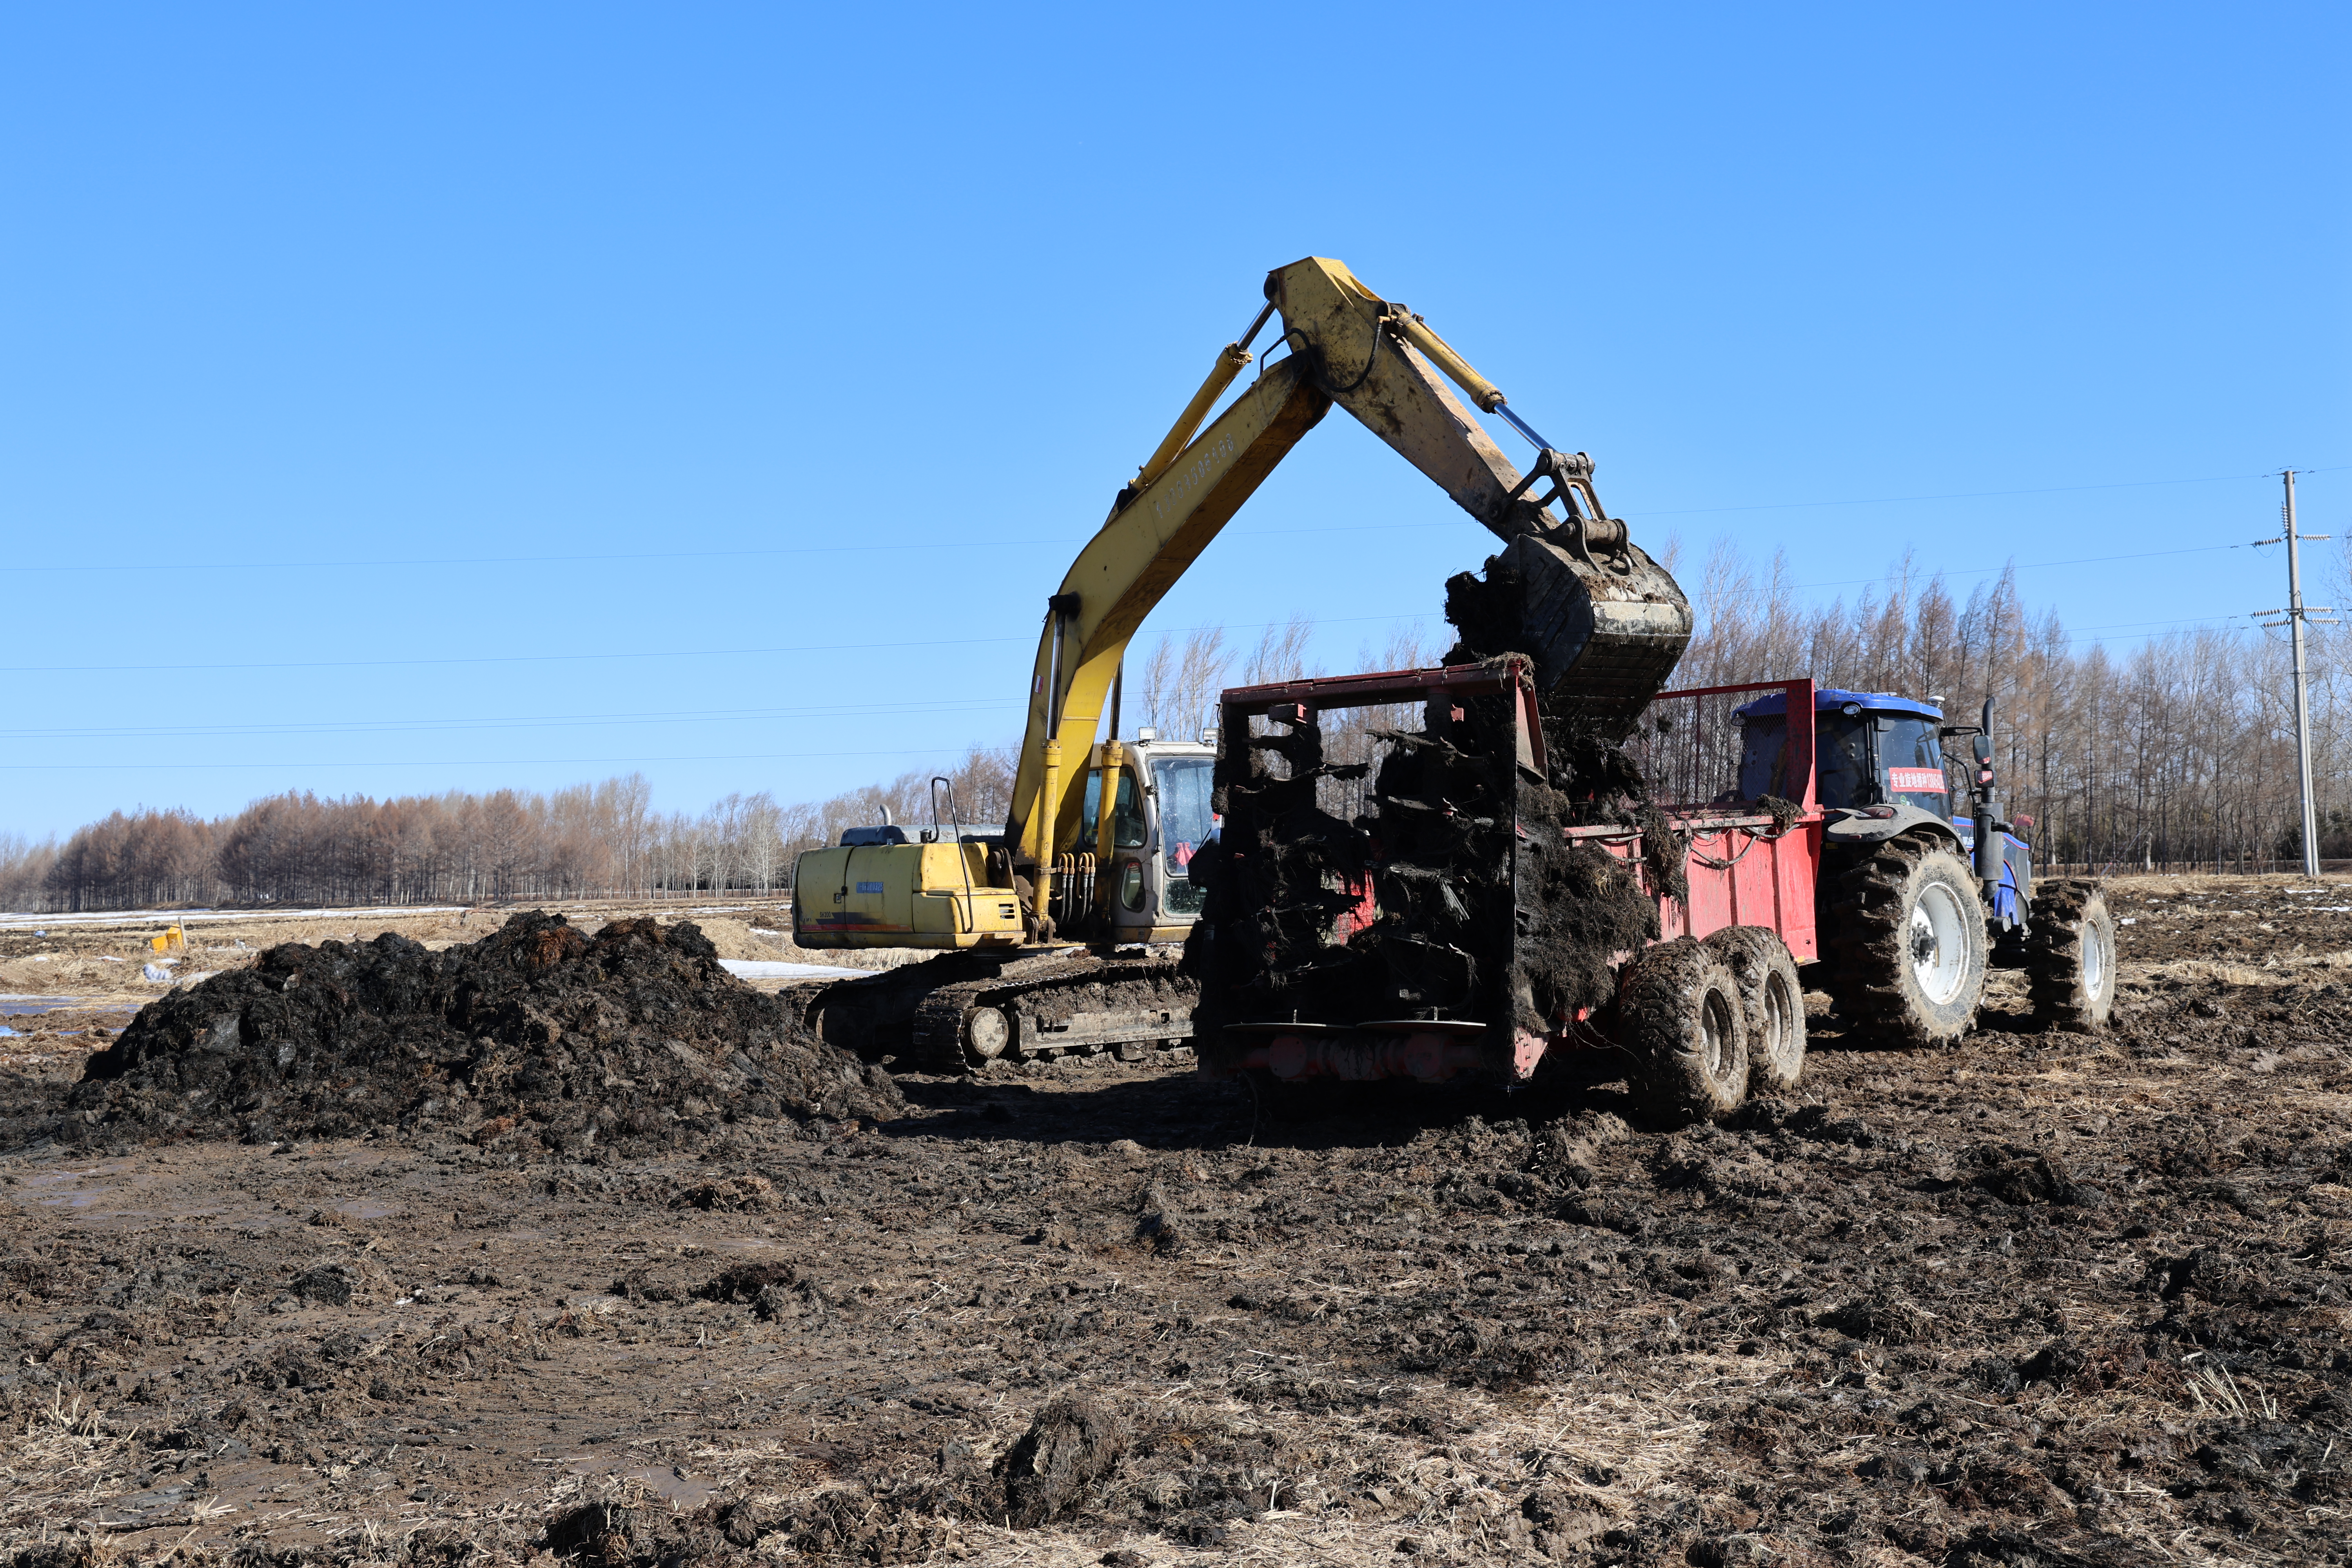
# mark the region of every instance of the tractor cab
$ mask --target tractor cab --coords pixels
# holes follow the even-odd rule
[[[1942,713],[1934,706],[1889,694],[1821,689],[1815,693],[1819,802],[1823,807],[1853,809],[1885,805],[1909,805],[1949,820],[1953,808],[1941,747]],[[1743,727],[1739,794],[1751,800],[1769,792],[1778,773],[1786,730],[1786,696],[1776,693],[1737,710]]]
[[[1819,804],[1829,809],[1883,821],[1882,828],[1853,821],[1849,835],[1865,841],[1928,817],[1947,826],[1976,864],[1976,826],[1968,793],[1952,791],[1941,742],[1947,729],[1939,707],[1891,694],[1821,689],[1815,692]],[[1776,693],[1736,710],[1743,728],[1739,792],[1744,798],[1759,798],[1778,777],[1786,729],[1786,696]],[[1999,855],[1992,870],[1983,872],[1991,923],[2002,932],[2024,930],[2031,887],[2030,847],[2003,826],[1996,828]],[[1954,733],[1975,734],[1975,727],[1961,727]]]

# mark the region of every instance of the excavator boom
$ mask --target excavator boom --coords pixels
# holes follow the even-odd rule
[[[1051,602],[1037,656],[1006,841],[1020,846],[1024,858],[1043,864],[1076,832],[1083,779],[1060,764],[1066,750],[1082,763],[1091,749],[1102,708],[1129,641],[1140,623],[1290,448],[1321,418],[1330,404],[1296,359],[1275,364],[1142,489],[1122,491],[1122,504],[1082,550]]]
[[[1086,768],[1108,689],[1134,630],[1282,458],[1336,401],[1429,477],[1506,545],[1487,564],[1487,607],[1513,648],[1531,654],[1548,708],[1619,736],[1669,677],[1692,631],[1689,605],[1676,585],[1601,509],[1584,455],[1559,453],[1536,437],[1498,391],[1410,310],[1372,294],[1339,262],[1310,257],[1268,275],[1266,315],[1279,311],[1289,355],[1274,363],[1203,431],[1192,433],[1249,359],[1248,334],[1222,351],[1211,375],[1051,596],[1037,651],[1005,842],[1026,866],[1045,869],[1078,835]],[[1536,468],[1523,476],[1446,384],[1451,378],[1486,411],[1499,412],[1539,447]]]

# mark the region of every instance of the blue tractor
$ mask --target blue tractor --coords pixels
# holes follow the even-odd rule
[[[1978,725],[1948,725],[1938,707],[1893,694],[1821,689],[1816,691],[1816,790],[1827,816],[1817,889],[1824,981],[1843,1018],[1869,1032],[1920,1046],[1948,1046],[1976,1023],[1989,967],[2025,970],[2033,1013],[2048,1026],[2088,1033],[2106,1025],[2116,998],[2115,924],[2102,884],[2078,879],[2034,880],[2028,845],[2000,816],[1991,741],[1993,703],[1988,699]],[[1777,780],[1787,723],[1784,696],[1776,694],[1741,707],[1740,795],[1759,799]],[[1971,739],[1966,784],[1956,792],[1942,742],[1956,736]]]

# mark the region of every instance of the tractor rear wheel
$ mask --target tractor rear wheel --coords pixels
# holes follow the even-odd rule
[[[1717,951],[1685,936],[1650,948],[1628,962],[1621,975],[1619,1015],[1622,1041],[1633,1056],[1628,1082],[1638,1106],[1651,1118],[1671,1126],[1708,1119],[1734,1110],[1745,1099],[1750,1073],[1748,1016],[1740,981]]]
[[[2103,885],[2088,879],[2042,883],[2034,889],[2026,952],[2030,999],[2033,1012],[2049,1027],[2069,1032],[2093,1033],[2105,1026],[2112,1014],[2116,984],[2116,930]]]
[[[1832,963],[1832,988],[1840,1014],[1853,1026],[1904,1045],[1936,1047],[1955,1043],[1974,1025],[1983,993],[1990,946],[1982,902],[1973,873],[1958,850],[1931,834],[1918,832],[1898,835],[1843,872],[1830,889],[1827,931]]]
[[[1749,1039],[1749,1092],[1779,1091],[1793,1088],[1802,1074],[1807,1043],[1802,986],[1794,960],[1778,933],[1761,926],[1732,926],[1712,932],[1705,941],[1722,956],[1742,984]]]

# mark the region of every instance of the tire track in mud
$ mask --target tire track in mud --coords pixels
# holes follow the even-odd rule
[[[2022,989],[1955,1052],[1880,1049],[1819,1017],[1806,1080],[1718,1125],[1660,1135],[1629,1122],[1619,1086],[1443,1102],[1354,1095],[1276,1121],[1240,1089],[1119,1065],[902,1079],[903,1116],[722,1124],[677,1146],[577,1159],[423,1131],[250,1147],[215,1142],[0,1163],[5,1531],[13,1549],[62,1530],[159,1555],[179,1541],[246,1562],[522,1559],[545,1542],[593,1563],[808,1554],[847,1561],[1221,1562],[1255,1548],[1278,1560],[1537,1563],[2340,1561],[2343,1465],[2351,1447],[2352,994],[2325,964],[2259,966],[2290,946],[2189,952],[2166,883],[2119,890],[2127,984],[2118,1027],[2102,1037],[2024,1033]],[[2255,884],[2226,884],[2231,922],[2316,925]],[[1099,1427],[1065,1413],[1009,1464],[1038,1418],[1068,1399],[1099,1413]],[[2262,976],[2243,984],[2185,965],[2227,962]]]

